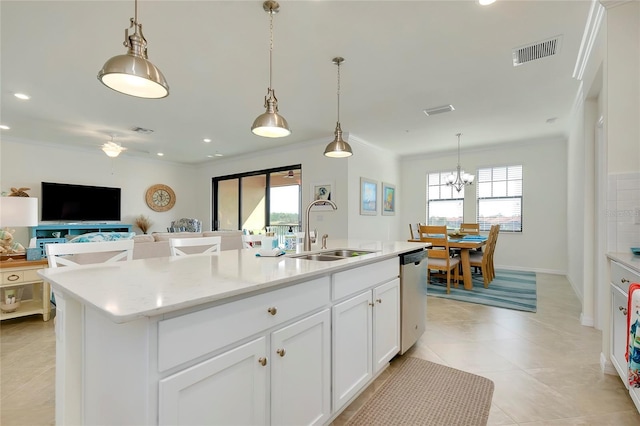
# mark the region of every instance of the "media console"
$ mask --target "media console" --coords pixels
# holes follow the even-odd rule
[[[30,238],[36,238],[36,246],[41,249],[42,258],[47,257],[43,245],[51,243],[67,243],[66,235],[76,236],[93,232],[131,232],[133,226],[129,224],[110,223],[112,224],[102,223],[93,223],[71,224],[44,224],[34,227],[30,227]]]

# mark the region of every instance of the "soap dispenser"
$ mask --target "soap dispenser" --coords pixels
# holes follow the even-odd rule
[[[285,235],[285,250],[288,251],[295,251],[296,249],[296,237],[291,226],[290,226],[286,234]]]

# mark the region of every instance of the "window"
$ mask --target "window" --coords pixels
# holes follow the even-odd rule
[[[446,185],[447,177],[453,172],[438,172],[434,173],[429,173],[427,177],[427,223],[430,225],[445,225],[452,228],[458,228],[463,221],[463,210],[464,188],[458,193],[454,187]]]
[[[300,227],[301,195],[301,165],[293,165],[288,167],[250,172],[213,178],[212,182],[213,198],[213,230],[234,230],[245,229],[253,233],[264,232],[267,228],[275,233],[279,238],[284,236],[289,230],[298,231]]]
[[[488,231],[491,225],[500,224],[500,231],[522,232],[522,165],[513,166],[482,168],[478,170],[477,179],[477,220],[481,231]]]

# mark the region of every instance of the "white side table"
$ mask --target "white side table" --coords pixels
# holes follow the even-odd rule
[[[47,267],[48,263],[46,259],[33,261],[19,260],[9,260],[0,262],[0,266],[1,280],[0,287],[5,288],[9,287],[30,286],[32,291],[30,299],[25,299],[24,296],[18,309],[13,312],[0,312],[0,320],[8,319],[37,314],[43,314],[43,321],[49,321],[51,312],[50,293],[50,286],[48,282],[44,282],[38,275],[36,271]]]

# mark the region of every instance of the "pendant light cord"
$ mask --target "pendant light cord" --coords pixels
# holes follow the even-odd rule
[[[339,124],[340,120],[340,61],[338,61],[337,66],[338,70],[337,75],[337,121]]]
[[[460,139],[461,133],[459,133],[457,134],[458,142],[458,169],[460,169]]]
[[[269,90],[271,90],[272,86],[272,62],[273,40],[273,17],[274,13],[272,9],[271,8],[269,12],[270,18],[270,40],[269,61]]]

